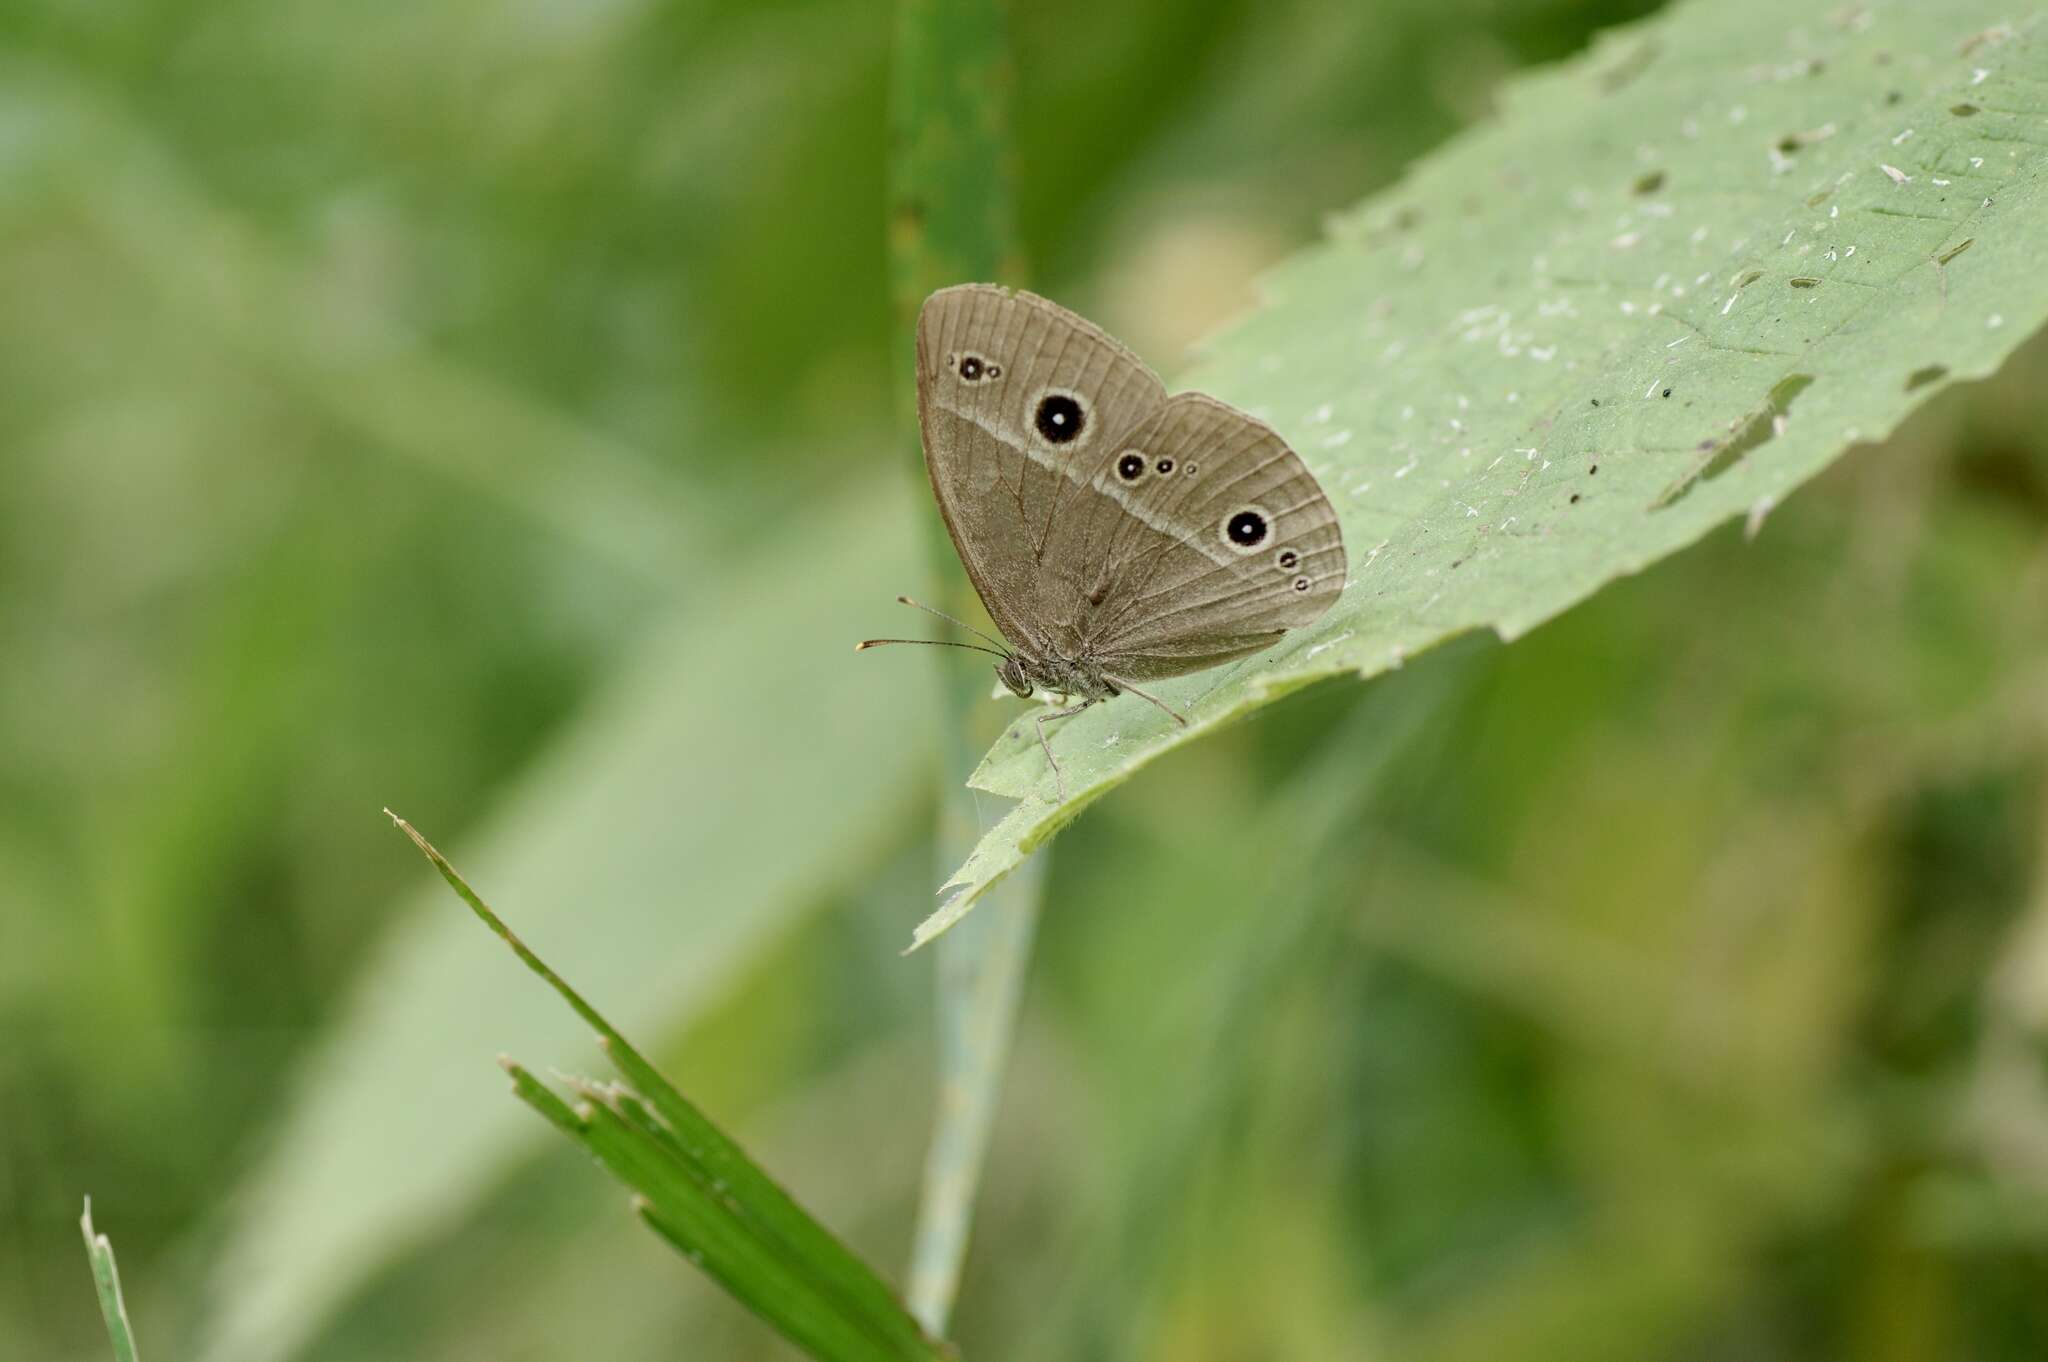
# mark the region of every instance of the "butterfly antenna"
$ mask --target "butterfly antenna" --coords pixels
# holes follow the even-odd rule
[[[1000,657],[1007,657],[1008,654],[979,645],[954,641],[905,639],[901,638],[880,638],[860,641],[855,646],[855,652],[886,644],[915,644],[927,646],[952,646],[981,652]]]
[[[1122,680],[1117,680],[1116,685],[1121,689],[1146,700],[1166,713],[1182,726],[1187,726],[1189,720],[1156,697]]]
[[[1001,655],[1008,656],[1008,650],[1004,648],[1002,640],[994,638],[951,615],[903,595],[899,595],[896,599],[900,603],[916,608],[950,623],[980,638],[1002,650]]]

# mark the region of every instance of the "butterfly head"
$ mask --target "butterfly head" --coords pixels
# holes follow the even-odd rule
[[[1023,662],[1017,654],[1011,654],[995,665],[995,671],[1000,681],[1019,698],[1029,698],[1034,690],[1034,683],[1026,674]]]

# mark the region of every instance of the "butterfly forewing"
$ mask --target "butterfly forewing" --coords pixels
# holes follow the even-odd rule
[[[1103,450],[1166,402],[1162,383],[1132,353],[1087,321],[1043,299],[986,285],[967,285],[939,291],[926,300],[918,326],[918,394],[920,425],[932,487],[965,568],[999,629],[1013,642],[1038,652],[1063,650],[1075,638],[1071,605],[1078,565],[1052,560],[1050,546],[1061,524],[1099,497],[1088,488]]]

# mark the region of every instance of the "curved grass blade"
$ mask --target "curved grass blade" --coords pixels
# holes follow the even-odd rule
[[[580,1101],[572,1108],[516,1064],[506,1063],[518,1095],[573,1138],[637,1193],[636,1212],[745,1306],[814,1356],[834,1362],[885,1362],[948,1357],[948,1350],[925,1335],[883,1281],[799,1205],[637,1051],[603,1016],[523,942],[416,829],[393,813],[392,818],[478,918],[597,1032],[600,1043],[626,1080],[625,1086],[576,1082]]]

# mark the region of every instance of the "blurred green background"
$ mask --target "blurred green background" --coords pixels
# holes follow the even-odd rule
[[[477,960],[495,953],[376,811],[392,804],[447,848],[517,925],[554,910],[558,962],[629,1026],[637,1014],[678,1079],[891,1276],[901,1271],[930,1111],[929,958],[895,953],[932,901],[929,657],[848,654],[856,637],[893,630],[929,499],[894,434],[884,212],[887,7],[876,3],[16,4],[0,13],[0,1357],[105,1356],[75,1222],[85,1193],[117,1245],[146,1355],[195,1356],[245,1279],[219,1272],[258,1214],[279,1250],[331,1208],[246,1192],[310,1093],[372,1051],[359,1018],[408,967],[438,989],[415,917],[439,915]],[[2048,350],[2036,341],[1995,381],[1954,392],[1778,509],[1752,543],[1735,526],[1510,647],[1466,642],[1369,686],[1327,685],[1158,764],[1061,837],[955,1334],[968,1358],[2028,1358],[2048,1343]],[[1486,109],[1498,79],[1652,6],[1533,0],[1123,6],[1040,0],[1015,9],[1021,227],[1035,285],[1104,323],[1171,377],[1190,344],[1253,301],[1252,276]],[[634,1223],[613,1188],[501,1098],[517,1146],[334,1275],[338,1301],[287,1303],[309,1358],[788,1357],[788,1351]],[[515,1026],[449,975],[438,1004],[469,1031],[412,1035],[423,1066],[483,1074]],[[747,920],[685,969],[616,907],[628,898],[668,921]],[[682,767],[608,766],[621,711],[698,743]],[[342,1151],[404,1124],[397,1109],[355,1108],[313,1122]],[[579,1046],[551,999],[515,980],[505,995]],[[1328,827],[1291,839],[1273,811],[1328,808]],[[1390,726],[1406,734],[1365,789],[1330,776],[1380,759]],[[574,808],[578,836],[502,850]]]

